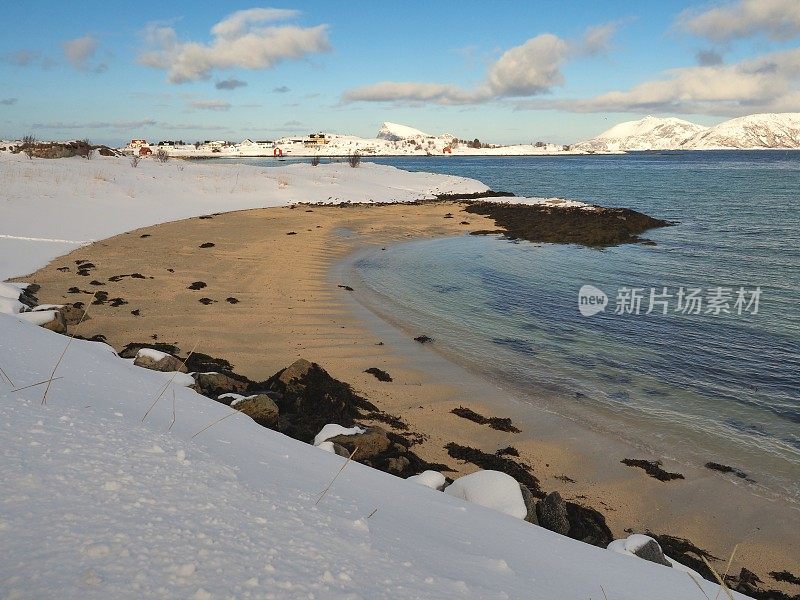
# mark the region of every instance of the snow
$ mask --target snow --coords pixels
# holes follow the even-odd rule
[[[604,153],[612,153],[624,151],[670,149],[676,148],[696,134],[708,128],[681,119],[673,118],[661,118],[648,116],[639,120],[620,123],[595,137],[575,145],[576,149]]]
[[[591,139],[574,145],[573,150],[582,152],[613,153],[628,151],[667,150],[762,149],[791,149],[800,148],[800,113],[771,113],[749,115],[728,120],[712,127],[706,127],[680,119],[648,116],[640,120],[621,123]]]
[[[656,543],[658,542],[649,536],[641,534],[630,534],[627,538],[614,540],[608,545],[607,549],[615,553],[627,556],[638,558],[635,552],[651,541]],[[672,568],[683,573],[690,574],[695,580],[700,581],[704,578],[694,570],[677,562],[665,555],[666,560],[672,565]]]
[[[16,299],[0,296],[0,313],[4,313],[8,314],[19,313],[28,308]],[[17,294],[17,298],[20,296]]]
[[[316,447],[330,453],[336,453],[335,447],[333,443],[328,441],[324,441],[318,444],[315,444]]]
[[[364,433],[366,429],[356,426],[347,428],[337,424],[326,424],[319,433],[315,436],[313,444],[316,446],[334,437],[341,435],[354,435]]]
[[[0,505],[0,537],[4,558],[0,563],[0,589],[5,597],[116,598],[238,597],[393,598],[598,598],[604,593],[616,600],[697,600],[697,587],[684,573],[596,548],[443,493],[439,494],[351,461],[338,477],[322,501],[315,503],[346,460],[261,427],[249,418],[187,388],[175,387],[175,424],[171,394],[161,400],[143,423],[141,418],[163,386],[163,373],[138,368],[108,352],[104,345],[75,339],[60,364],[44,405],[41,385],[17,392],[0,382],[0,477],[4,491]],[[66,343],[65,337],[0,314],[0,356],[4,369],[19,387],[47,379]],[[700,581],[710,598],[719,586]]]
[[[140,348],[136,354],[136,358],[142,357],[144,358],[148,358],[156,362],[157,362],[170,355],[166,353],[150,348]]]
[[[433,137],[428,134],[409,126],[388,122],[383,122],[376,136],[379,139],[383,139],[391,141],[398,141],[413,138],[424,138]]]
[[[467,193],[487,191],[485,184],[467,178],[418,172],[411,173],[388,166],[365,163],[355,169],[343,163],[317,165],[295,164],[279,167],[236,166],[175,161],[164,163],[143,160],[137,168],[132,168],[127,158],[97,156],[89,161],[79,158],[47,160],[0,152],[0,187],[3,191],[3,201],[0,205],[0,279],[27,274],[82,245],[138,228],[215,212],[288,205],[298,201],[331,203],[412,201],[432,198],[439,193]]]
[[[695,150],[714,149],[761,149],[784,148],[800,148],[800,113],[756,114],[737,118],[726,121],[694,136],[682,144],[683,148]]]
[[[527,511],[519,484],[513,477],[498,471],[485,470],[458,478],[443,491],[447,494],[477,504],[523,520],[527,516]]]
[[[19,319],[32,324],[39,326],[52,321],[56,318],[56,311],[46,310],[45,311],[21,312],[15,315]],[[2,312],[2,307],[0,304],[0,312]]]
[[[408,477],[406,480],[428,487],[435,490],[443,490],[446,482],[445,476],[438,472],[430,470],[427,470],[419,474]]]

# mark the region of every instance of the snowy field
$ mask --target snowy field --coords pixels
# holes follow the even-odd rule
[[[493,475],[479,489],[461,484],[449,493],[438,492],[441,481],[428,475],[409,482],[355,463],[337,455],[261,427],[245,415],[183,386],[192,378],[138,368],[103,344],[70,339],[0,311],[0,557],[0,598],[468,598],[696,600],[717,595],[720,586],[691,578],[687,573],[626,555],[636,546],[635,539],[605,551],[521,521],[517,497],[500,490]],[[8,154],[0,159],[3,195],[0,199],[0,276],[25,273],[80,244],[142,226],[212,212],[306,201],[412,200],[442,192],[485,191],[479,182],[377,166],[295,165],[280,169],[144,162],[136,170],[124,159],[33,160]],[[4,306],[12,313],[19,309],[12,297]],[[16,293],[8,285],[0,287],[1,296]],[[45,402],[43,381],[53,377]]]
[[[197,163],[173,160],[162,164],[152,159],[142,160],[137,168],[132,168],[129,159],[97,156],[91,160],[77,158],[52,160],[27,158],[24,154],[0,153],[0,279],[27,274],[79,246],[141,227],[216,212],[287,205],[298,202],[390,202],[426,199],[441,193],[469,193],[487,191],[485,184],[466,178],[418,172],[412,173],[387,166],[364,163],[355,170],[344,163],[318,165],[294,164],[275,168]]]

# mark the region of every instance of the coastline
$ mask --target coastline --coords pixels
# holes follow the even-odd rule
[[[442,447],[449,440],[492,450],[511,444],[516,447],[547,490],[556,490],[603,512],[616,538],[624,536],[623,528],[646,529],[687,538],[716,555],[726,559],[736,543],[741,543],[732,571],[741,565],[797,572],[797,551],[780,515],[792,514],[764,499],[757,501],[722,476],[665,462],[665,468],[686,473],[686,482],[663,483],[618,463],[625,456],[642,457],[618,440],[600,438],[577,425],[542,411],[526,415],[529,407],[450,362],[377,317],[370,319],[355,307],[364,291],[344,278],[343,262],[353,254],[414,238],[460,234],[493,226],[492,220],[469,214],[469,226],[443,216],[456,211],[454,202],[423,205],[276,208],[237,212],[149,227],[81,248],[24,279],[42,285],[41,299],[47,302],[86,300],[89,295],[65,293],[73,285],[93,293],[99,288],[124,299],[127,305],[90,307],[91,320],[81,326],[81,335],[104,334],[117,349],[130,342],[146,342],[152,334],[187,351],[199,339],[198,351],[226,358],[242,373],[263,379],[301,356],[317,362],[389,413],[400,415],[415,430],[429,437],[415,448],[427,461],[442,462],[465,474],[478,468],[452,459]],[[462,405],[489,416],[511,417],[521,434],[496,431],[452,415],[449,409]],[[390,371],[396,382],[385,384],[362,372],[369,365]],[[98,266],[88,277],[76,276],[73,260],[89,260]],[[107,283],[108,277],[135,272],[154,279],[125,278]],[[203,281],[208,287],[195,291],[185,290],[193,281]],[[198,302],[203,296],[213,299],[209,306]],[[239,300],[237,304],[226,303],[226,294]],[[157,302],[154,289],[169,300]],[[199,249],[201,243],[214,243],[213,248]],[[352,293],[337,285],[354,285]],[[260,266],[271,262],[266,275]],[[766,569],[757,571],[765,580]],[[104,284],[91,287],[90,280]]]

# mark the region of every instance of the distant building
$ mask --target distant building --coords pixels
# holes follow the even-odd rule
[[[323,145],[328,144],[330,140],[326,136],[324,133],[310,133],[308,139],[303,142],[307,145]]]
[[[149,145],[147,141],[143,139],[132,139],[129,144],[129,147],[134,148],[140,148],[144,146],[148,146]]]
[[[144,156],[151,155],[152,153],[152,149],[148,146],[140,146],[138,152],[139,156]]]

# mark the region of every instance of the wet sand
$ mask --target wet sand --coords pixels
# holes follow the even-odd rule
[[[93,244],[61,258],[23,280],[40,284],[39,300],[44,303],[88,302],[98,290],[126,302],[93,306],[79,331],[84,337],[102,333],[117,350],[131,342],[164,342],[178,345],[184,353],[192,349],[229,360],[236,371],[256,380],[265,379],[301,356],[316,362],[388,413],[399,416],[426,439],[413,449],[426,461],[447,464],[458,473],[470,473],[479,467],[452,459],[444,448],[449,441],[490,452],[513,445],[547,491],[558,490],[564,498],[602,511],[615,537],[624,537],[626,529],[684,537],[725,560],[739,543],[731,574],[745,566],[756,572],[768,587],[798,592],[771,579],[768,571],[800,572],[800,513],[790,505],[759,496],[751,485],[706,469],[664,461],[664,469],[684,474],[685,480],[662,482],[619,462],[624,458],[661,459],[576,423],[516,401],[510,394],[467,372],[437,354],[434,345],[421,345],[411,338],[428,332],[402,331],[364,308],[376,300],[360,288],[345,258],[356,253],[379,252],[383,246],[416,238],[465,234],[470,231],[496,229],[493,220],[463,212],[459,202],[415,205],[275,208],[228,213],[145,228]],[[462,405],[486,416],[510,417],[522,433],[501,432],[454,415],[449,411]],[[375,366],[391,374],[393,382],[381,382],[364,370]],[[76,262],[86,260],[96,266],[80,276]],[[713,564],[724,572],[724,560]],[[110,278],[137,273],[140,277]]]

